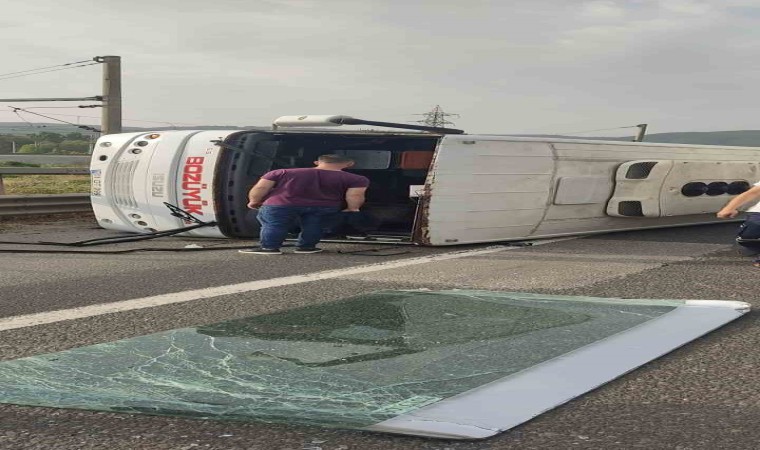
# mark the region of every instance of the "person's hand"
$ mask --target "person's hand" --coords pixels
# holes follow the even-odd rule
[[[358,209],[351,209],[347,208],[347,209],[342,210],[342,212],[360,212],[360,210]]]
[[[716,214],[718,218],[724,219],[735,218],[739,213],[739,211],[735,209],[729,209],[725,208],[721,210]]]
[[[257,209],[262,206],[262,203],[263,202],[250,200],[247,205],[248,208],[251,209]]]

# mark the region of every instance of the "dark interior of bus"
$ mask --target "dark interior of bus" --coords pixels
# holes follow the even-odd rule
[[[249,188],[267,171],[285,168],[303,168],[314,167],[314,162],[320,155],[337,153],[355,160],[355,166],[346,171],[368,177],[371,183],[366,195],[366,202],[360,214],[343,213],[325,225],[325,239],[340,239],[401,242],[411,239],[421,187],[425,181],[439,137],[424,134],[354,133],[243,132],[230,136],[224,143],[215,178],[216,205],[220,228],[224,234],[233,237],[257,237],[260,226],[255,217],[257,211],[246,208]],[[292,231],[298,233],[297,224]]]

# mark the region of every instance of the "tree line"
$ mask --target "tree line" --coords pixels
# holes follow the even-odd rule
[[[95,139],[88,135],[77,132],[72,132],[63,134],[50,132],[42,132],[28,135],[0,134],[0,154],[13,154],[15,146],[15,153],[28,154],[88,154]]]

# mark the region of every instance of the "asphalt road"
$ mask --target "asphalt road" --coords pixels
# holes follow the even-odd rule
[[[758,314],[752,313],[603,387],[492,439],[473,442],[449,441],[315,428],[0,405],[0,449],[249,449],[284,450],[449,449],[756,449],[760,440],[760,364]],[[415,288],[467,288],[626,298],[741,300],[760,306],[756,297],[758,271],[730,247],[734,224],[610,234],[448,260],[190,300],[182,302],[0,331],[0,359],[11,359],[195,325],[333,301],[360,293],[384,289]],[[358,245],[327,244],[328,253],[313,255],[254,256],[238,254],[234,249],[183,252],[184,245],[195,244],[207,248],[245,246],[241,241],[191,241],[173,238],[164,240],[87,249],[98,252],[142,248],[170,250],[121,254],[3,253],[8,250],[60,251],[60,247],[0,244],[0,319],[208,288],[446,253],[461,248],[385,248],[384,252],[341,253],[369,248]],[[17,242],[72,241],[110,235],[86,220],[49,223],[0,223],[0,240]]]

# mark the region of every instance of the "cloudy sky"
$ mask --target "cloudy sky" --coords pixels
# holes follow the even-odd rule
[[[756,98],[760,76],[760,0],[507,0],[497,1],[407,0],[39,0],[4,2],[0,19],[0,98],[92,96],[101,93],[100,65],[12,78],[3,74],[83,60],[102,55],[122,56],[125,125],[140,126],[163,123],[213,125],[267,125],[277,116],[299,114],[344,114],[367,119],[407,122],[438,104],[446,111],[459,114],[455,125],[474,133],[565,133],[650,123],[650,132],[760,129],[760,101]],[[98,109],[32,109],[66,120],[97,123],[97,119],[73,116],[98,116]],[[0,122],[22,120],[2,103],[0,107]],[[69,106],[78,104],[26,104],[22,107]],[[634,133],[629,129],[593,134],[614,135]],[[29,121],[43,120],[26,114]]]

